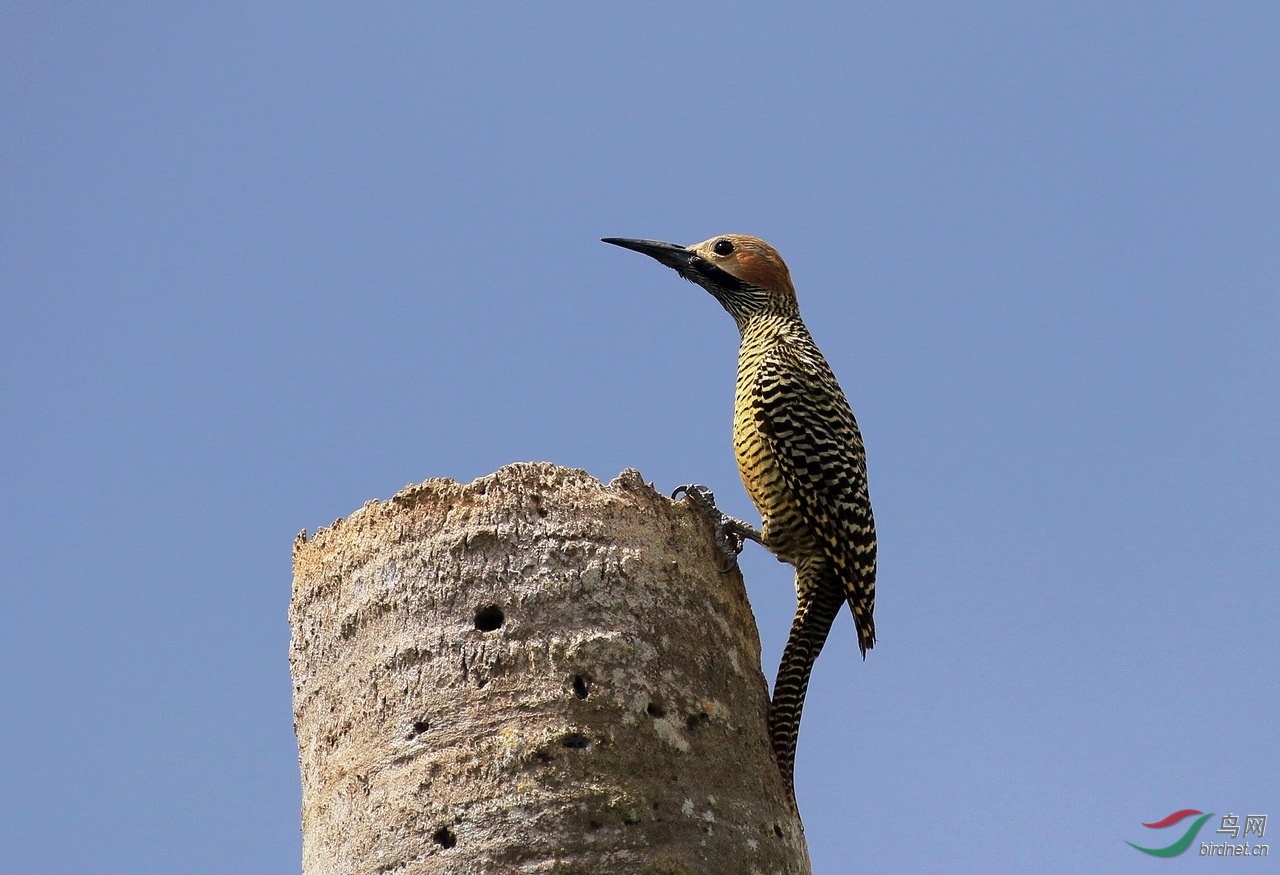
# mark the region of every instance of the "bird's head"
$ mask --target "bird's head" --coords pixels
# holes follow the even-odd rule
[[[724,234],[690,246],[647,240],[623,238],[602,238],[604,242],[646,254],[709,291],[736,320],[740,328],[757,315],[798,315],[796,296],[787,266],[774,248],[759,238],[738,234]]]

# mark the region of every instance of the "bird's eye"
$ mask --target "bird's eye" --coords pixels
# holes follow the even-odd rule
[[[735,248],[733,242],[727,239],[719,239],[713,246],[713,250],[717,255],[726,256],[732,253]]]

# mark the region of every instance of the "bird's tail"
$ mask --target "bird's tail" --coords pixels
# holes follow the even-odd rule
[[[797,610],[775,682],[769,714],[769,733],[777,762],[794,805],[794,765],[802,710],[812,668],[845,599],[841,589],[824,580],[815,585],[798,587],[798,601]]]

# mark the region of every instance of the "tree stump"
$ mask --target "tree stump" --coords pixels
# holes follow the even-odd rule
[[[804,834],[771,754],[766,728],[767,688],[760,669],[759,638],[738,570],[724,572],[708,521],[687,503],[667,500],[629,469],[607,487],[580,470],[522,462],[465,485],[441,478],[406,488],[387,502],[374,502],[294,545],[291,664],[303,791],[303,874],[308,875],[443,873],[809,873]]]

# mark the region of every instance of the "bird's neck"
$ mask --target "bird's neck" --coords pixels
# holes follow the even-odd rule
[[[785,342],[790,338],[807,335],[807,329],[797,315],[782,313],[759,313],[738,321],[742,347],[771,346],[780,342]]]

